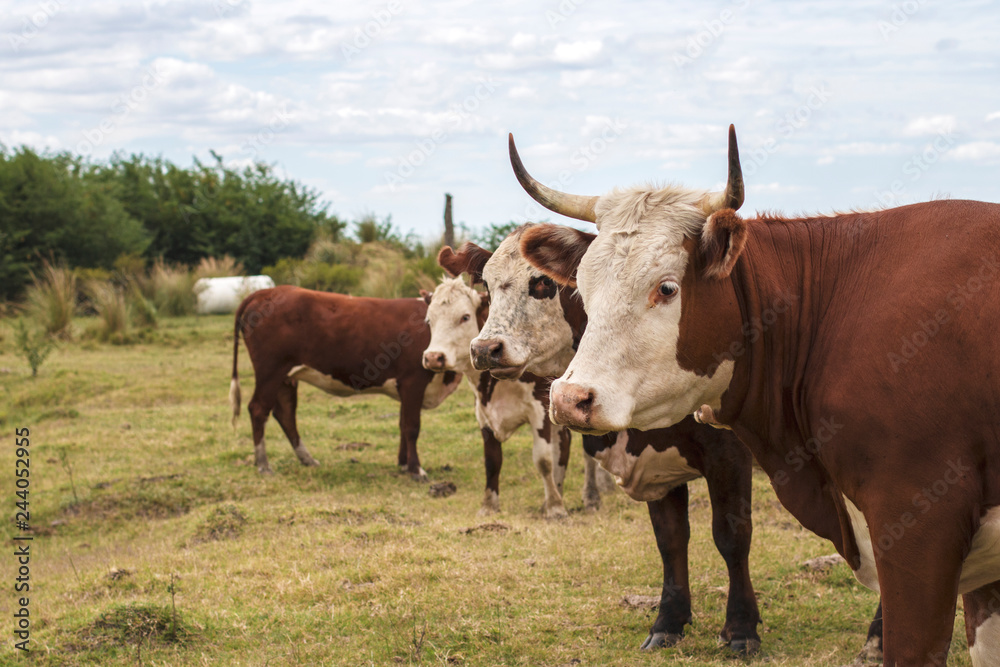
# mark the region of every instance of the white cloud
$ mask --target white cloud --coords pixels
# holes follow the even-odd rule
[[[520,51],[533,49],[538,42],[537,35],[533,34],[518,32],[511,39],[509,43],[512,49]]]
[[[979,162],[992,162],[1000,159],[1000,143],[988,141],[979,141],[962,144],[957,146],[945,154],[948,159],[953,160]]]
[[[956,126],[957,120],[954,115],[931,115],[929,116],[919,116],[906,125],[902,132],[903,136],[919,136],[932,135],[953,130]]]
[[[583,40],[585,41],[567,42],[561,42],[556,45],[553,51],[553,57],[556,62],[567,64],[584,64],[592,62],[602,51],[602,42],[599,40]]]

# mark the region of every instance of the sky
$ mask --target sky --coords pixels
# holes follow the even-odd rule
[[[0,15],[0,141],[7,146],[79,153],[100,161],[116,151],[164,157],[183,166],[211,159],[211,150],[236,167],[262,160],[316,191],[338,217],[390,216],[399,229],[429,238],[441,231],[445,192],[453,194],[455,220],[475,229],[512,220],[569,221],[535,206],[515,182],[507,155],[507,133],[512,132],[528,170],[541,181],[564,191],[591,196],[638,183],[675,183],[720,190],[726,181],[727,127],[736,124],[747,192],[744,210],[814,213],[891,206],[945,197],[1000,201],[1000,5],[990,0],[692,1],[507,0],[503,2],[384,0],[373,2],[198,0],[111,2],[100,0],[14,0]]]

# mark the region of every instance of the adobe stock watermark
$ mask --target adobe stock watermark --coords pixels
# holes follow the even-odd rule
[[[255,161],[258,156],[258,150],[271,144],[278,134],[287,128],[290,124],[291,113],[288,108],[288,103],[284,102],[279,109],[274,112],[266,125],[246,138],[240,147],[240,154],[246,156]]]
[[[703,21],[701,30],[690,36],[683,52],[675,53],[673,57],[674,65],[679,69],[684,69],[692,64],[710,50],[724,34],[728,27],[737,19],[737,12],[732,8],[727,7],[721,10],[715,18]],[[734,0],[731,5],[737,9],[745,9],[750,6],[752,0]]]
[[[385,6],[373,12],[370,19],[361,26],[355,27],[353,37],[350,41],[341,44],[341,52],[346,62],[350,63],[354,58],[358,56],[373,43],[373,42],[403,9],[403,4],[398,0],[388,0]]]
[[[757,147],[741,154],[742,168],[745,175],[752,175],[768,161],[770,157],[779,149],[783,141],[789,139],[808,124],[816,112],[820,111],[829,101],[832,96],[825,82],[811,87],[803,102],[788,112],[776,122],[775,128],[780,138],[772,135]]]
[[[930,512],[936,504],[940,502],[954,486],[958,485],[967,475],[973,471],[973,466],[964,464],[961,457],[952,461],[948,461],[944,472],[941,477],[925,487],[911,498],[911,503],[914,508],[914,512],[907,511],[901,514],[896,520],[882,525],[879,535],[873,541],[873,548],[876,558],[880,557],[893,548],[903,537],[908,529],[917,525],[919,517]],[[873,538],[876,531],[872,530]]]
[[[627,122],[618,117],[606,120],[598,135],[576,149],[570,157],[570,163],[576,170],[567,169],[560,171],[555,182],[547,183],[548,187],[565,191],[573,184],[574,174],[581,173],[587,169],[603,155],[622,136],[629,126]],[[531,200],[524,208],[519,219],[525,221],[535,221],[548,213]]]
[[[16,53],[25,46],[47,26],[52,18],[56,16],[62,9],[64,4],[63,0],[45,0],[38,4],[36,9],[26,16],[22,16],[20,31],[7,33],[6,37],[12,50]]]
[[[390,191],[394,192],[436,153],[439,147],[449,139],[461,126],[463,122],[473,116],[479,109],[481,105],[493,95],[497,88],[497,84],[491,76],[480,80],[473,93],[469,95],[461,102],[452,106],[447,117],[447,127],[434,129],[429,136],[416,141],[413,150],[398,158],[395,170],[384,172],[384,180]]]
[[[155,63],[146,69],[139,83],[132,88],[126,95],[119,96],[111,105],[111,114],[103,119],[97,126],[82,132],[84,139],[76,145],[76,151],[82,155],[87,155],[102,144],[109,135],[134,111],[144,104],[148,100],[149,96],[163,81],[162,65]]]
[[[955,283],[945,296],[949,308],[942,307],[917,323],[917,328],[911,333],[901,337],[901,345],[898,351],[886,353],[892,372],[897,373],[908,364],[952,321],[954,313],[960,312],[983,290],[986,285],[995,279],[1000,268],[1000,260],[994,253],[980,257],[980,265],[972,275],[962,283]]]
[[[904,0],[903,2],[895,3],[890,7],[890,11],[886,19],[880,19],[877,23],[877,27],[884,41],[888,41],[891,35],[901,29],[915,15],[919,12],[925,0]]]
[[[237,11],[241,11],[249,7],[249,0],[214,0],[213,7],[218,18],[225,18],[230,14]]]
[[[551,29],[555,29],[555,27],[569,19],[579,8],[587,0],[561,0],[558,5],[555,11],[550,9],[546,11],[545,15]]]
[[[714,362],[706,372],[710,377],[714,374],[721,364],[727,361],[732,361],[746,354],[748,350],[747,344],[754,345],[779,319],[779,317],[800,301],[798,295],[791,293],[781,293],[773,299],[770,306],[762,310],[760,316],[753,316],[743,324],[742,331],[743,341],[733,341],[725,351],[713,353]]]
[[[921,151],[910,156],[902,165],[902,174],[908,177],[908,183],[918,182],[926,172],[948,151],[954,146],[958,139],[952,127],[947,127],[938,131],[937,136]],[[901,178],[897,178],[885,189],[874,192],[879,206],[888,207],[899,205],[903,196],[906,192],[907,182]]]

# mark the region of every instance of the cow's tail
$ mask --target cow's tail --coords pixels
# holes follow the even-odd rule
[[[242,318],[247,303],[250,299],[245,299],[240,305],[235,315],[234,338],[234,348],[232,374],[229,393],[229,400],[232,411],[232,425],[234,429],[236,428],[241,406],[241,394],[238,375],[238,353]]]

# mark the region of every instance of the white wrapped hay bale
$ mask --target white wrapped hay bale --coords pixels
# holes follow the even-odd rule
[[[254,276],[241,276],[210,278],[199,279],[192,288],[197,296],[196,313],[201,314],[221,314],[234,312],[245,297],[258,290],[275,287],[274,281],[268,276],[262,275]]]

